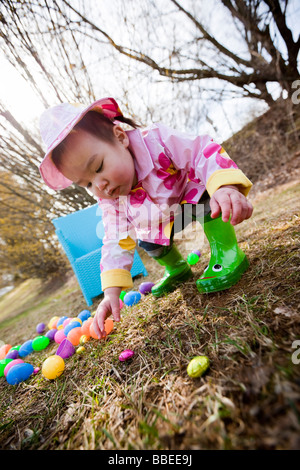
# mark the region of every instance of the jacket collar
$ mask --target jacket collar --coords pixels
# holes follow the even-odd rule
[[[154,165],[149,151],[144,140],[142,133],[139,129],[134,129],[126,132],[129,138],[129,149],[132,153],[134,158],[134,163],[137,176],[138,182],[143,181],[153,169]],[[138,155],[138,158],[134,157]]]

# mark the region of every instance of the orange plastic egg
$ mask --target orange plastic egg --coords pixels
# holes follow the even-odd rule
[[[0,349],[0,360],[4,359],[6,355],[12,347],[10,344],[7,344],[3,345]]]
[[[105,320],[104,325],[105,331],[107,335],[112,331],[114,324],[112,319],[109,318]],[[95,339],[99,339],[93,327],[93,324],[91,324],[90,327],[90,336]]]
[[[69,331],[67,338],[74,346],[76,346],[80,343],[80,339],[82,335],[82,328],[80,327],[76,327]]]
[[[82,335],[85,335],[89,337],[90,335],[90,326],[93,321],[93,317],[92,319],[91,317],[84,322],[83,323],[82,328],[81,326]]]

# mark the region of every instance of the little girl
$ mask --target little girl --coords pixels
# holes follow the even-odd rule
[[[120,321],[119,297],[122,289],[132,288],[131,269],[136,242],[165,269],[164,275],[152,289],[152,294],[157,297],[173,290],[180,283],[192,276],[191,268],[181,255],[173,242],[175,223],[181,215],[181,210],[187,203],[193,208],[190,220],[200,220],[211,249],[210,263],[196,283],[199,292],[206,293],[227,289],[237,282],[248,266],[246,255],[238,246],[233,226],[252,216],[253,207],[246,197],[252,184],[219,144],[215,143],[208,135],[194,136],[178,132],[160,123],[140,130],[134,121],[123,116],[114,98],[103,98],[87,107],[65,103],[46,110],[41,117],[40,128],[42,137],[47,147],[47,152],[40,166],[41,176],[50,188],[60,190],[74,183],[86,188],[93,193],[102,209],[105,234],[103,241],[101,261],[101,280],[104,297],[97,309],[93,325],[100,339],[105,336],[104,321],[111,313],[115,321]],[[133,130],[124,130],[119,123],[129,124]],[[198,207],[205,208],[200,217]]]

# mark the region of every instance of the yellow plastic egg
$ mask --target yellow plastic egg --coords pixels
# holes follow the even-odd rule
[[[196,378],[202,376],[204,373],[208,368],[210,364],[209,358],[206,356],[196,356],[190,361],[188,365],[187,370],[188,375],[192,378]]]
[[[89,341],[89,336],[86,335],[82,335],[80,338],[79,342],[81,345],[84,344]]]
[[[76,317],[77,318],[72,318],[70,323],[75,321],[80,323],[82,326],[82,320],[81,319]]]
[[[59,318],[58,316],[53,316],[50,320],[48,324],[48,328],[51,329],[56,328],[57,320],[58,322]]]
[[[52,380],[60,376],[63,372],[65,367],[65,363],[62,357],[61,357],[57,355],[52,355],[47,358],[44,362],[42,366],[42,374],[48,379]]]
[[[77,348],[76,352],[77,354],[81,354],[84,353],[85,349],[85,347],[81,346],[78,348]]]

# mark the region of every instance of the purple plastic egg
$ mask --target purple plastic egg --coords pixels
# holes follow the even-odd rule
[[[40,367],[35,367],[33,373],[35,375],[40,371]]]
[[[75,353],[75,348],[71,342],[67,339],[64,339],[61,343],[57,350],[56,355],[60,356],[61,358],[65,359],[71,356]]]
[[[129,349],[126,349],[128,350],[124,350],[121,354],[120,353],[119,360],[123,362],[128,360],[133,357],[134,353],[135,352]]]
[[[51,329],[44,335],[49,338],[50,341],[54,341],[54,339],[55,335],[58,330],[56,329]]]
[[[192,253],[197,254],[200,258],[201,254],[200,250],[193,250]]]
[[[19,357],[19,353],[18,350],[10,350],[5,357],[7,359],[13,359],[13,360],[18,358]]]
[[[143,282],[139,287],[139,291],[144,295],[146,295],[150,293],[152,288],[155,284],[151,282]]]
[[[46,327],[45,323],[39,323],[36,327],[36,332],[40,334],[43,333]]]

